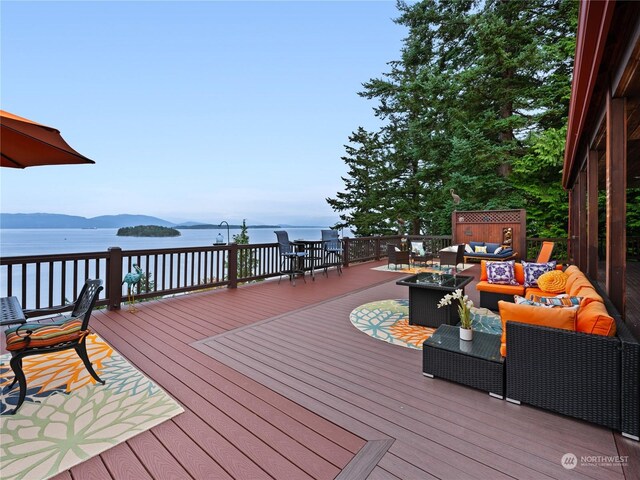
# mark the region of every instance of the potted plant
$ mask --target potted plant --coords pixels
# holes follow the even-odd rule
[[[454,293],[447,294],[442,298],[438,304],[438,308],[451,305],[453,301],[458,300],[458,311],[460,319],[460,339],[466,341],[471,341],[473,337],[471,310],[473,306],[473,302],[469,299],[467,295],[463,295],[462,289],[457,289]]]

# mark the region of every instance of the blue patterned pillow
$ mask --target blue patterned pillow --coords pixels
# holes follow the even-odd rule
[[[515,278],[514,265],[514,260],[501,262],[486,262],[487,276],[488,283],[496,284],[513,285],[519,285]]]
[[[556,260],[549,262],[545,263],[521,262],[524,270],[524,287],[538,287],[537,281],[540,276],[545,273],[554,270],[556,267]]]

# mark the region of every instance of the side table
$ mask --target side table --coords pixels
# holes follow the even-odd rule
[[[500,345],[501,337],[497,335],[474,331],[472,341],[464,341],[459,339],[459,327],[444,324],[439,326],[435,333],[423,343],[423,375],[433,378],[438,377],[469,386],[488,392],[491,396],[502,399],[505,393],[504,378],[504,360],[500,353]]]

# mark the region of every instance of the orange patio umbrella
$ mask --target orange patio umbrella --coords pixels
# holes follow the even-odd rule
[[[80,154],[67,144],[57,129],[40,124],[28,119],[0,110],[0,143],[1,167],[22,168],[36,166],[49,165],[95,163],[94,161]]]

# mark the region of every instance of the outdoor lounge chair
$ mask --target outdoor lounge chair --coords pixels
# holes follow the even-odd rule
[[[536,261],[536,263],[545,263],[550,261],[551,257],[555,244],[554,242],[544,241]]]
[[[104,384],[93,368],[88,356],[86,348],[86,337],[91,333],[88,327],[90,317],[99,294],[102,289],[102,280],[87,280],[83,287],[70,315],[64,316],[59,320],[49,323],[26,322],[5,331],[7,348],[11,355],[10,365],[15,375],[13,382],[8,386],[4,393],[10,391],[17,381],[20,388],[19,398],[15,407],[9,414],[15,414],[21,406],[25,399],[27,391],[27,380],[22,368],[22,360],[26,357],[71,349],[75,350],[89,373],[97,382]],[[27,318],[39,317],[58,313],[69,308],[68,304],[64,307],[51,309],[28,310],[24,312]]]
[[[410,266],[410,251],[401,251],[396,245],[392,244],[387,244],[388,267],[393,263],[397,271],[398,265],[404,264]]]

